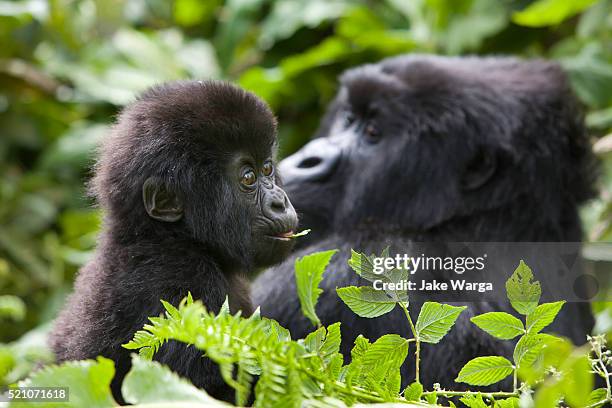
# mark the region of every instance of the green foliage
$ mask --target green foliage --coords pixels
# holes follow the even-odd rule
[[[202,390],[196,387],[188,381],[180,377],[161,364],[133,356],[132,361],[132,367],[125,379],[122,386],[122,394],[125,400],[132,405],[147,404],[173,403],[172,405],[178,407],[183,403],[199,403],[208,407],[226,407],[231,405],[220,402],[211,397]]]
[[[557,301],[559,302],[539,304],[533,312],[527,315],[526,322],[527,333],[530,334],[538,333],[544,328],[551,324],[561,309],[565,302],[566,301]]]
[[[68,407],[88,407],[97,408],[112,407],[116,405],[110,391],[110,384],[115,372],[114,363],[110,360],[99,356],[96,361],[86,360],[65,363],[59,366],[50,366],[36,372],[26,380],[22,382],[19,386],[42,387],[64,387],[69,386],[69,403],[59,404]],[[10,407],[32,406],[26,402],[13,402]],[[40,406],[56,407],[57,403],[45,403]]]
[[[422,307],[419,314],[416,325],[416,337],[421,341],[428,343],[438,343],[448,332],[466,306],[454,306],[432,302],[425,302]]]
[[[429,302],[424,302],[415,325],[408,310],[408,303],[369,287],[338,288],[338,294],[355,311],[373,319],[381,314],[368,309],[380,299],[403,310],[414,338],[405,338],[396,334],[386,334],[372,342],[361,335],[356,338],[348,365],[340,352],[341,342],[340,323],[318,328],[302,339],[295,340],[275,321],[262,318],[257,310],[250,318],[231,314],[227,298],[218,315],[208,312],[202,303],[189,295],[176,306],[161,300],[165,313],[150,320],[124,347],[139,352],[140,356],[133,355],[132,367],[121,388],[127,402],[137,406],[225,406],[160,364],[151,361],[161,346],[169,341],[181,341],[199,350],[218,365],[224,381],[235,390],[237,405],[246,405],[254,391],[254,407],[344,407],[360,403],[391,403],[398,406],[437,405],[440,398],[446,398],[450,407],[456,406],[451,400],[456,399],[468,407],[516,408],[520,398],[531,398],[528,387],[539,384],[533,398],[536,407],[554,407],[561,399],[573,406],[602,406],[612,401],[610,387],[593,391],[593,372],[606,379],[610,378],[611,355],[605,348],[605,336],[591,338],[592,358],[582,349],[573,349],[569,341],[539,332],[553,321],[564,302],[538,304],[526,317],[527,331],[522,321],[506,313],[494,312],[474,317],[473,322],[491,335],[503,339],[511,339],[520,335],[513,354],[514,363],[501,356],[478,357],[468,362],[458,373],[456,381],[476,386],[490,386],[513,374],[514,390],[490,392],[444,390],[437,386],[429,392],[419,381],[420,343],[437,343],[445,336],[465,307]],[[97,361],[88,360],[47,367],[19,384],[23,386],[66,386],[70,388],[70,402],[58,406],[115,406],[108,386],[115,370],[112,362],[100,356]],[[325,267],[336,251],[327,251],[309,255],[295,263],[305,277],[297,280],[298,292],[317,289]],[[522,276],[515,272],[508,281],[508,297],[531,290],[533,276],[525,273],[527,266],[521,264]],[[410,343],[415,343],[416,380],[401,392],[400,368],[407,362]],[[372,259],[353,251],[349,263],[364,276],[369,276],[366,269]],[[0,374],[7,375],[3,367],[14,365],[9,350],[0,348]],[[311,310],[315,309],[320,290],[310,301]],[[519,374],[526,382],[519,387],[517,381]]]
[[[526,26],[537,27],[542,27],[559,24],[566,19],[579,13],[588,7],[594,4],[597,0],[574,0],[570,1],[564,0],[539,0],[532,3],[525,9],[514,13],[512,19],[515,23]]]
[[[546,341],[550,338],[544,334],[536,334],[534,335],[526,335],[520,338],[515,347],[513,354],[513,359],[517,367],[527,367],[531,366],[546,345]]]
[[[471,321],[483,330],[490,334],[490,335],[499,339],[508,340],[525,333],[525,329],[522,322],[517,318],[505,312],[491,312],[473,317]]]
[[[319,296],[323,291],[318,287],[322,279],[324,271],[332,257],[337,251],[333,250],[315,253],[305,256],[296,260],[295,265],[295,274],[298,291],[298,295],[304,315],[310,319],[313,325],[320,326],[321,322],[316,314],[315,307]]]
[[[513,352],[513,363],[503,357],[496,356],[478,357],[468,362],[460,371],[456,381],[481,386],[494,384],[513,374],[514,380],[513,391],[516,397],[521,389],[527,389],[531,385],[539,384],[533,403],[535,407],[556,407],[562,400],[575,407],[595,407],[602,406],[611,401],[610,397],[611,389],[591,393],[593,385],[592,371],[609,381],[611,376],[608,371],[610,360],[604,349],[605,341],[602,337],[590,340],[595,357],[590,360],[585,350],[574,350],[568,341],[540,331],[553,322],[565,302],[561,301],[537,305],[541,295],[541,289],[538,282],[531,282],[534,278],[530,268],[522,260],[518,267],[506,283],[507,296],[516,311],[526,316],[525,325],[517,318],[505,313],[488,313],[472,318],[473,322],[493,336],[502,339],[512,339],[520,335]],[[518,405],[515,397],[502,402],[496,400],[495,407],[513,407]],[[473,395],[467,400],[461,400],[469,406],[481,406],[479,400],[474,400]],[[519,388],[517,380],[519,376],[525,380],[524,386]]]
[[[524,315],[531,314],[536,308],[541,295],[541,290],[540,283],[536,281],[532,282],[533,278],[533,274],[530,268],[521,260],[519,265],[511,277],[506,283],[507,294],[513,308],[518,312]]]
[[[259,376],[255,390],[255,406],[299,406],[303,401],[319,398],[325,395],[341,399],[354,398],[358,401],[378,401],[381,395],[393,399],[399,393],[399,368],[406,358],[408,350],[408,341],[397,335],[385,335],[372,344],[360,341],[353,353],[353,361],[345,367],[340,352],[340,323],[318,329],[303,340],[294,341],[287,337],[271,335],[278,330],[277,323],[254,316],[246,318],[236,315],[224,314],[216,316],[208,312],[199,301],[184,300],[177,308],[164,302],[165,316],[150,319],[151,323],[135,335],[133,340],[124,346],[129,349],[138,349],[144,357],[151,358],[161,345],[170,340],[177,340],[193,345],[218,364],[226,382],[235,389],[238,403],[243,404],[247,401],[255,374]],[[343,376],[347,379],[346,383],[339,381]]]
[[[473,385],[485,386],[496,383],[504,379],[513,373],[514,367],[510,361],[503,357],[495,356],[488,356],[486,357],[478,357],[473,359],[464,366],[459,373],[456,379],[457,382],[464,382]]]
[[[29,332],[18,340],[7,344],[0,344],[0,387],[14,383],[28,375],[33,369],[42,364],[51,363],[54,357],[48,347],[47,342],[47,334],[49,327],[45,325]]]
[[[372,283],[378,281],[382,284],[395,284],[408,279],[408,271],[402,269],[392,268],[383,268],[382,273],[376,273],[374,269],[374,261],[375,255],[368,255],[351,250],[351,257],[348,262],[350,267],[362,278]],[[385,293],[395,302],[408,302],[408,296],[405,290],[401,289],[392,289],[386,286]],[[386,258],[388,255],[388,247],[381,253],[380,258]]]
[[[423,392],[424,389],[422,384],[417,382],[416,382],[409,385],[404,392],[404,397],[405,397],[407,401],[419,401]]]
[[[337,293],[342,300],[353,312],[362,317],[371,318],[377,317],[386,314],[395,308],[396,302],[388,296],[385,292],[377,290],[369,286],[361,287],[350,286],[337,289]]]
[[[67,387],[69,397],[67,402],[37,402],[36,406],[47,408],[57,407],[76,408],[81,407],[104,408],[117,406],[110,391],[110,382],[115,372],[114,363],[106,358],[100,357],[95,361],[91,360],[72,362],[49,366],[37,372],[18,385],[24,387]],[[216,400],[184,379],[181,378],[166,367],[156,362],[148,361],[133,355],[132,362],[132,367],[125,379],[122,388],[122,393],[127,402],[137,407],[151,406],[150,404],[172,408],[187,407],[227,407],[231,405]],[[11,403],[9,407],[30,407],[33,403],[16,401]]]
[[[0,319],[5,318],[9,318],[13,320],[19,321],[24,319],[26,311],[24,302],[20,298],[16,296],[8,295],[0,296]]]
[[[473,408],[487,408],[487,404],[486,403],[483,399],[482,395],[478,394],[476,395],[467,395],[461,398],[460,401],[468,407]]]

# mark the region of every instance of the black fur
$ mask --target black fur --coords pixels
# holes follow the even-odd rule
[[[227,294],[232,310],[250,314],[252,310],[248,277],[254,268],[272,264],[258,262],[259,237],[255,235],[255,221],[262,229],[274,222],[281,226],[283,220],[262,220],[263,201],[271,190],[279,197],[286,197],[272,179],[265,192],[257,190],[255,203],[244,197],[234,182],[234,155],[247,154],[255,164],[268,160],[276,149],[276,121],[268,107],[253,95],[227,83],[186,81],[156,87],[148,91],[122,112],[110,136],[104,141],[90,188],[104,212],[104,225],[93,260],[82,268],[75,283],[75,291],[57,320],[51,336],[51,343],[59,361],[93,358],[101,354],[116,361],[117,373],[112,385],[114,395],[121,402],[120,385],[130,366],[129,351],[121,347],[147,322],[147,317],[162,313],[160,298],[176,304],[190,292],[210,310],[218,312]],[[195,348],[172,342],[163,346],[154,358],[223,400],[232,398],[215,365]],[[182,217],[178,222],[164,222],[150,217],[143,203],[143,183],[152,177],[159,182],[184,205]],[[262,250],[275,254],[272,258],[289,251],[271,244]],[[292,206],[286,201],[286,213],[296,221]]]
[[[513,58],[454,58],[427,56],[403,56],[349,70],[341,77],[341,87],[311,145],[281,163],[286,190],[300,215],[301,227],[314,230],[290,259],[260,275],[254,283],[254,304],[262,306],[262,314],[277,320],[296,337],[303,337],[313,329],[301,313],[295,290],[293,265],[296,258],[318,250],[338,248],[322,284],[323,292],[317,311],[324,325],[342,321],[342,351],[347,358],[358,333],[373,341],[387,332],[410,336],[405,318],[398,309],[378,319],[361,319],[351,312],[336,295],[335,287],[364,284],[346,264],[350,248],[369,253],[379,253],[385,242],[408,251],[413,242],[450,242],[581,241],[582,233],[577,206],[594,195],[597,167],[587,137],[579,107],[560,66],[543,60],[524,61]],[[430,388],[435,381],[446,387],[460,388],[452,381],[465,362],[478,355],[512,354],[509,342],[497,342],[469,322],[470,316],[494,310],[509,310],[502,298],[499,304],[471,303],[447,337],[440,344],[423,346],[421,381]],[[589,303],[567,304],[553,328],[582,344],[593,325]],[[415,377],[411,358],[403,368],[404,384]],[[410,307],[415,316],[425,299],[412,294]],[[540,280],[546,280],[545,269],[535,270]],[[331,154],[338,162],[325,164]]]

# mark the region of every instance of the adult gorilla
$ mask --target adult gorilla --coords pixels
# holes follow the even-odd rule
[[[254,304],[261,304],[263,314],[279,321],[299,338],[314,329],[301,314],[292,268],[296,258],[318,250],[338,248],[322,284],[323,291],[317,311],[323,323],[342,322],[342,351],[348,358],[356,335],[361,334],[372,340],[390,331],[409,337],[405,316],[398,310],[376,319],[360,319],[341,302],[334,288],[364,284],[346,264],[351,248],[368,253],[380,251],[382,242],[513,242],[517,241],[578,242],[582,236],[577,206],[594,195],[595,165],[581,115],[563,72],[556,64],[544,61],[523,61],[512,58],[452,58],[428,56],[402,56],[349,70],[341,78],[340,90],[328,110],[314,140],[281,164],[286,190],[301,217],[302,227],[313,228],[313,233],[288,260],[260,275],[254,284]],[[430,387],[434,381],[448,387],[464,363],[478,355],[511,354],[510,342],[498,342],[468,322],[471,316],[489,311],[509,309],[505,301],[472,303],[441,343],[422,350],[421,382]],[[588,303],[566,305],[555,323],[556,330],[582,344],[593,323]],[[416,314],[425,298],[411,294],[411,311]],[[407,363],[403,369],[404,383],[414,377],[413,363]],[[540,279],[546,282],[545,269],[535,269]]]

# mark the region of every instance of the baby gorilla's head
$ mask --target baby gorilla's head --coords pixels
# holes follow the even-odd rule
[[[297,226],[297,216],[283,189],[275,166],[276,140],[276,121],[268,106],[254,95],[228,83],[213,81],[182,81],[151,88],[122,112],[112,134],[103,145],[92,186],[95,195],[107,213],[107,223],[110,228],[121,225],[124,240],[149,238],[153,242],[170,238],[190,239],[202,244],[225,264],[250,268],[270,265],[283,259],[291,249],[292,241],[289,237]]]

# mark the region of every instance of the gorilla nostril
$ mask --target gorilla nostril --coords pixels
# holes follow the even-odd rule
[[[300,168],[311,168],[316,166],[322,162],[322,159],[318,157],[309,157],[300,162],[297,167]]]
[[[285,204],[283,200],[276,199],[272,201],[270,205],[272,210],[278,212],[284,212],[285,210]]]

